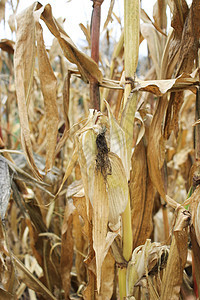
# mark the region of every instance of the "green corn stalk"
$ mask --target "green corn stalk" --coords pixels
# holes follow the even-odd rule
[[[126,102],[133,86],[135,75],[136,70],[138,62],[139,42],[139,16],[140,0],[124,0],[124,49],[125,71],[125,78],[127,83],[125,85],[124,100],[123,104],[125,109]],[[133,242],[132,231],[131,218],[130,197],[127,206],[122,216],[123,232],[123,254],[125,259],[129,262],[132,252],[132,246]],[[132,122],[126,118],[123,119],[123,115],[122,114],[121,124],[123,128],[127,134],[126,141],[127,139],[127,147],[128,153],[131,153],[132,143],[132,134],[130,128],[127,126],[133,126],[133,122]],[[126,268],[119,270],[119,286],[120,300],[127,296],[126,291]],[[134,117],[136,108],[137,94],[133,93],[131,97],[131,102],[129,102],[129,112],[132,117],[132,121],[134,121]]]

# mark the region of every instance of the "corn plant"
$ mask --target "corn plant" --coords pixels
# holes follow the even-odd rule
[[[44,6],[37,1],[17,15],[18,4],[11,1],[13,14],[9,19],[10,29],[16,33],[16,41],[5,39],[0,40],[1,60],[0,177],[0,237],[1,299],[198,299],[200,292],[200,247],[199,206],[200,116],[199,68],[200,9],[199,2],[195,0],[189,5],[186,0],[155,1],[152,20],[142,7],[139,0],[124,0],[124,25],[110,57],[100,46],[113,40],[110,22],[114,17],[121,25],[121,21],[114,11],[114,1],[111,0],[103,32],[100,33],[102,0],[93,0],[93,10],[90,26],[80,25],[86,37],[91,56],[80,50],[65,31],[61,20],[55,20],[50,3]],[[46,50],[42,25],[46,26],[54,37],[51,48]],[[139,46],[145,38],[148,46],[148,58],[141,60],[139,56]],[[5,19],[5,0],[0,5],[0,21]],[[167,9],[171,14],[171,18],[167,17]],[[17,29],[12,21],[16,18]]]

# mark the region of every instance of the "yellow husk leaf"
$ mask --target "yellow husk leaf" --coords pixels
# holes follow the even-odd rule
[[[93,200],[94,198],[93,205],[93,247],[95,251],[96,259],[96,265],[97,285],[98,294],[100,290],[101,276],[101,269],[104,258],[104,254],[106,242],[107,228],[108,221],[109,209],[108,195],[106,191],[106,186],[105,181],[101,173],[99,172],[95,172],[94,177],[94,187]]]
[[[109,202],[109,219],[108,219],[112,224],[116,224],[119,220],[119,216],[123,213],[127,205],[129,192],[128,185],[124,168],[120,159],[116,154],[111,152],[108,156],[110,160],[112,168],[112,175],[108,175],[107,180],[107,187]]]

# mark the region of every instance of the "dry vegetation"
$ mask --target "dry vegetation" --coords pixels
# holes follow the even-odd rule
[[[99,16],[103,0],[93,0],[94,4],[91,31],[81,23],[88,45],[87,50],[80,51],[64,30],[62,23],[54,18],[50,5],[42,6],[38,1],[16,16],[18,2],[8,1],[12,7],[13,13],[9,19],[10,29],[16,33],[16,41],[0,40],[1,95],[0,136],[0,279],[0,299],[139,299],[197,299],[200,292],[200,207],[199,200],[200,186],[200,105],[199,72],[200,5],[198,0],[193,0],[190,6],[183,0],[157,0],[154,7],[154,15],[152,21],[140,6],[139,0],[124,0],[124,26],[119,41],[115,43],[111,58],[108,51],[99,51]],[[100,42],[108,48],[113,46],[112,30],[107,27],[112,19],[122,22],[113,12],[114,1],[112,0]],[[139,43],[147,39],[149,52],[148,63],[139,62],[139,70],[137,74]],[[55,38],[50,49],[46,49],[43,39],[42,22],[51,32]],[[0,2],[0,17],[3,23],[6,0]],[[170,7],[171,19],[167,21],[166,9]],[[91,49],[91,58],[83,52]],[[167,22],[172,26],[167,30]],[[16,17],[17,29],[14,22]]]

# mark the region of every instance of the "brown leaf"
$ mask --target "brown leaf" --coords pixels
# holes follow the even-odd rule
[[[172,243],[170,249],[166,270],[163,276],[160,300],[171,299],[178,300],[180,295],[180,288],[182,283],[183,277],[183,272],[187,259],[187,249],[188,235],[187,228],[189,224],[190,216],[189,212],[182,207],[178,209],[178,214],[176,223],[174,229],[174,233],[172,239]]]
[[[165,122],[164,135],[165,139],[168,139],[172,131],[174,131],[175,137],[177,138],[179,130],[179,114],[181,107],[183,103],[183,99],[184,97],[183,92],[178,92],[176,93],[171,93],[169,102],[166,114]]]
[[[91,49],[91,42],[90,31],[90,27],[87,23],[87,29],[81,22],[79,25],[85,36],[89,46]]]
[[[6,0],[4,0],[0,2],[0,23],[3,19],[5,23],[5,8]]]
[[[183,72],[188,72],[188,73],[192,72],[192,71],[194,64],[194,59],[196,59],[199,45],[200,31],[200,21],[199,17],[200,11],[199,1],[198,0],[194,0],[191,5],[189,12],[188,17],[185,22],[184,25],[183,31],[181,37],[180,50],[180,54],[179,59],[177,64],[176,75],[176,76],[181,74]]]
[[[0,42],[0,48],[4,51],[8,52],[10,54],[14,54],[14,47],[15,43],[11,40],[5,39],[1,39]]]
[[[144,142],[142,139],[135,149],[132,158],[132,168],[130,180],[130,192],[132,212],[132,216],[133,238],[134,236],[133,245],[133,249],[140,245],[145,243],[146,239],[150,238],[151,233],[153,228],[152,217],[152,213],[154,201],[155,190],[149,177],[147,165],[146,147],[144,146]]]
[[[100,82],[102,81],[102,74],[96,63],[88,56],[79,50],[78,49],[67,34],[66,33],[59,23],[55,20],[52,14],[52,12],[50,4],[47,4],[44,8],[41,18],[45,23],[53,35],[57,38],[65,56],[69,61],[76,64],[84,80],[87,81],[89,80],[90,76],[94,78]]]
[[[137,90],[138,91],[144,91],[153,93],[158,96],[161,96],[168,92],[178,91],[186,89],[190,89],[195,92],[196,90],[196,85],[198,85],[198,81],[196,78],[192,78],[189,74],[184,73],[182,74],[176,78],[172,79],[160,80],[145,80],[145,81],[138,79],[136,81],[136,86],[134,90],[133,91]]]
[[[41,179],[41,176],[35,164],[33,156],[30,136],[30,132],[28,119],[28,115],[27,111],[30,98],[30,91],[32,86],[33,80],[33,72],[35,57],[35,22],[33,16],[33,12],[36,7],[36,2],[19,15],[17,17],[17,27],[16,44],[14,56],[15,81],[18,106],[21,128],[21,132],[22,146],[27,158],[33,172],[37,178]]]
[[[169,3],[170,9],[172,14],[172,18],[171,25],[174,29],[177,37],[181,38],[184,23],[188,14],[189,10],[187,3],[185,0],[176,0],[174,1],[170,0]]]
[[[74,206],[75,206],[78,212],[78,213],[82,218],[84,222],[84,226],[83,226],[82,230],[85,236],[89,239],[90,225],[87,213],[86,201],[85,197],[78,197],[74,196],[73,199]]]
[[[171,78],[171,77],[174,72],[174,68],[180,56],[180,46],[183,28],[186,19],[189,11],[188,6],[185,0],[177,1],[178,0],[174,1],[170,1],[168,2],[173,16],[172,15],[172,20],[171,25],[173,29],[169,35],[168,43],[168,47],[163,58],[165,62],[162,66],[162,74],[166,74],[161,78]]]
[[[73,223],[73,213],[75,208],[72,203],[68,202],[66,206],[62,228],[62,233],[61,254],[61,259],[60,263],[61,265],[61,271],[62,285],[65,292],[65,299],[69,299],[69,296],[71,284],[71,277],[70,273],[72,268],[73,262],[73,256],[74,252],[73,248],[74,244],[72,233]]]
[[[58,125],[59,120],[58,116],[58,112],[56,99],[57,97],[56,95],[57,81],[52,68],[49,61],[45,47],[43,37],[43,31],[41,26],[39,23],[39,19],[40,15],[38,15],[38,10],[34,15],[36,23],[36,29],[37,49],[39,69],[39,75],[41,84],[41,88],[44,100],[45,109],[46,115],[46,140],[47,142],[46,147],[47,151],[46,156],[46,166],[45,168],[47,173],[53,167],[54,163],[55,153],[55,149],[57,141]]]
[[[152,181],[157,190],[163,199],[165,199],[165,192],[163,180],[161,172],[161,169],[163,165],[164,161],[164,141],[162,137],[162,133],[161,128],[165,112],[168,102],[167,97],[165,96],[161,98],[159,98],[159,100],[158,105],[153,117],[153,119],[149,129],[149,142],[147,148],[147,159],[149,171],[149,174]]]
[[[69,130],[70,127],[68,115],[69,109],[70,90],[70,85],[71,71],[68,71],[64,80],[63,91],[63,106],[64,110],[65,126],[66,126],[65,129],[66,131]]]
[[[56,299],[53,295],[42,283],[42,282],[35,277],[25,266],[13,253],[12,256],[16,265],[16,267],[20,269],[23,273],[24,274],[23,278],[23,282],[29,287],[34,290],[39,294],[41,294],[44,298],[45,299],[49,299],[56,300]]]
[[[153,17],[155,21],[156,24],[162,29],[166,29],[167,27],[167,22],[166,7],[167,1],[165,0],[159,0],[154,4],[153,11]]]

